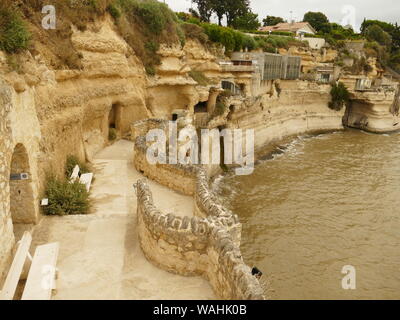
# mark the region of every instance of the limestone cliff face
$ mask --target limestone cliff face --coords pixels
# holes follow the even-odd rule
[[[43,190],[46,173],[63,174],[66,157],[71,154],[90,161],[94,154],[107,145],[110,128],[115,128],[120,137],[129,133],[132,122],[157,116],[170,119],[172,111],[176,109],[193,110],[194,105],[209,98],[209,86],[201,86],[187,74],[193,68],[197,68],[211,76],[220,71],[215,57],[194,41],[187,41],[185,48],[178,47],[162,47],[160,53],[162,60],[155,77],[148,77],[142,64],[133,51],[118,33],[111,18],[105,17],[88,26],[84,33],[74,28],[71,42],[81,57],[82,70],[55,70],[51,65],[51,58],[46,57],[46,47],[41,43],[41,54],[33,56],[28,52],[19,54],[17,64],[12,72],[7,56],[0,52],[0,188],[0,272],[3,272],[14,243],[12,223],[36,223],[39,218],[39,200]],[[29,173],[29,179],[23,188],[9,181],[10,173],[23,173]],[[13,192],[19,200],[25,214],[16,219],[11,217]],[[29,191],[29,196],[25,195],[25,191]]]
[[[348,126],[365,130],[370,132],[379,133],[391,132],[400,130],[400,118],[396,107],[399,103],[399,97],[394,90],[385,91],[364,92],[355,92],[353,93],[351,102],[347,109],[345,118],[345,122]]]
[[[225,76],[216,60],[216,56],[210,52],[198,42],[193,40],[188,40],[183,48],[179,45],[171,47],[161,46],[159,53],[161,57],[161,64],[157,68],[157,73],[155,77],[149,78],[147,89],[147,104],[152,116],[159,118],[165,118],[170,119],[174,110],[186,110],[192,113],[195,105],[200,102],[205,102],[209,100],[211,88],[216,84],[219,84],[221,79]],[[199,72],[206,76],[211,82],[207,85],[199,85],[188,73],[193,70]]]
[[[227,126],[244,129],[255,129],[255,146],[257,151],[262,153],[264,146],[274,141],[280,140],[288,136],[317,131],[326,131],[343,129],[342,119],[345,111],[336,111],[329,109],[328,105],[330,100],[330,85],[320,85],[307,81],[293,80],[295,81],[265,82],[263,89],[265,93],[254,101],[248,102],[248,105],[244,104],[231,107],[234,111],[228,117]]]
[[[11,108],[11,90],[5,87],[4,83],[0,79],[0,147],[1,145],[0,154],[0,240],[0,280],[3,278],[11,257],[11,251],[14,244],[14,238],[12,222],[10,214],[10,190],[8,181],[9,169],[9,164],[10,160],[9,156],[12,152],[11,129],[9,119],[9,115]]]

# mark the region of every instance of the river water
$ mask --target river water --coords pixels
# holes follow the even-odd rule
[[[226,176],[215,181],[214,187],[227,204],[240,218],[243,225],[241,250],[247,264],[258,267],[264,274],[262,282],[265,288],[267,297],[274,299],[400,299],[400,134],[377,135],[355,130],[347,130],[316,136],[302,136],[281,143],[280,151],[268,160],[261,160],[251,176]],[[355,278],[356,290],[343,290],[342,285],[342,268],[347,265],[354,266],[356,273]]]

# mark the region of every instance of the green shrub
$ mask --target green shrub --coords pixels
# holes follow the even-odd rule
[[[151,76],[155,76],[156,74],[156,70],[154,66],[155,65],[153,65],[147,64],[149,65],[145,65],[145,70],[147,74],[147,75]]]
[[[180,25],[177,24],[176,27],[176,32],[179,39],[179,41],[181,45],[182,49],[185,45],[186,41],[186,37],[185,33]]]
[[[121,17],[121,11],[119,7],[112,3],[107,7],[107,10],[113,18],[117,20],[118,19]]]
[[[245,35],[242,40],[242,47],[246,48],[251,51],[251,50],[255,50],[258,46],[257,43],[253,37]]]
[[[28,48],[30,36],[26,25],[17,9],[10,7],[5,4],[0,4],[0,50],[4,50],[8,53],[16,53],[20,51]]]
[[[47,215],[68,215],[85,214],[89,213],[90,205],[89,194],[86,189],[86,186],[78,182],[70,183],[66,180],[59,180],[53,177],[48,179],[45,194],[49,201],[48,205],[44,207],[44,213]]]
[[[167,5],[155,0],[114,0],[113,4],[121,11],[121,17],[116,22],[119,32],[143,63],[147,74],[153,77],[156,73],[156,66],[161,63],[161,59],[158,53],[158,47],[161,43],[169,45],[175,44],[179,41],[182,46],[185,44],[185,33],[181,28],[177,16],[169,9]]]
[[[339,111],[343,108],[345,104],[347,104],[350,100],[350,94],[348,90],[345,85],[341,82],[340,81],[337,85],[336,82],[332,87],[330,92],[331,96],[331,102],[329,103],[329,107],[334,110]]]
[[[177,17],[169,8],[166,4],[159,2],[155,0],[143,0],[145,1],[136,2],[133,7],[134,11],[138,17],[140,17],[147,26],[148,27],[148,31],[157,34],[161,33],[166,27],[168,23],[169,24],[177,22]]]
[[[203,28],[196,24],[188,23],[182,23],[181,27],[185,34],[186,38],[195,39],[197,39],[200,43],[205,44],[208,42],[208,37],[204,32]]]
[[[70,155],[67,158],[66,162],[65,175],[66,178],[69,179],[76,165],[78,165],[80,169],[80,173],[87,173],[90,171],[87,165],[86,164],[81,162],[76,156]]]
[[[227,52],[230,52],[234,50],[238,51],[245,48],[244,45],[244,40],[247,36],[241,32],[239,32],[231,28],[227,27],[219,26],[215,24],[206,23],[202,23],[201,26],[204,30],[204,33],[208,36],[209,40],[215,43],[218,43],[224,46]],[[246,43],[249,44],[251,40],[246,39]]]

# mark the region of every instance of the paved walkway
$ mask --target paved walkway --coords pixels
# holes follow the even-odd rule
[[[140,249],[136,227],[136,197],[132,186],[135,181],[143,177],[134,169],[132,162],[133,154],[133,143],[122,139],[98,154],[94,160],[95,178],[91,192],[95,213],[83,216],[45,217],[35,229],[34,244],[39,244],[56,241],[60,242],[58,289],[53,298],[60,299],[214,299],[215,297],[207,281],[199,277],[185,277],[172,274],[159,269],[147,261]],[[162,211],[183,215],[193,213],[193,201],[191,197],[183,196],[153,182],[150,182],[156,204]]]

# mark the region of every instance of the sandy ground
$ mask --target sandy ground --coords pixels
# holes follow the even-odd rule
[[[147,261],[140,248],[136,226],[136,198],[132,184],[142,177],[134,168],[132,163],[133,153],[133,142],[122,140],[98,153],[94,161],[95,177],[91,192],[94,205],[93,214],[83,216],[45,217],[34,231],[34,245],[56,241],[60,243],[60,252],[57,266],[59,271],[57,283],[57,291],[52,298],[56,299],[214,299],[215,297],[207,281],[199,277],[182,277],[159,269]],[[172,212],[179,215],[193,215],[193,199],[174,192],[153,182],[149,182],[157,206],[166,213]]]

